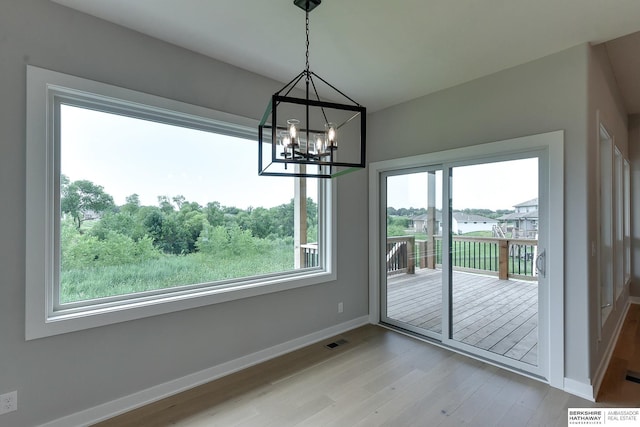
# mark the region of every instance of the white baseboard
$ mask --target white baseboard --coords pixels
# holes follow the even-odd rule
[[[593,402],[595,401],[594,392],[592,385],[581,382],[568,378],[564,378],[564,385],[563,390],[566,392],[577,396]]]
[[[58,427],[81,426],[93,424],[143,406],[214,380],[287,353],[369,323],[370,318],[366,315],[313,333],[221,364],[132,394],[52,421],[42,425],[39,427]]]

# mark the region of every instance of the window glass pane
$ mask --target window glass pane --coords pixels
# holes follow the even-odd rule
[[[614,262],[613,245],[614,247],[613,224],[613,197],[612,193],[613,187],[613,147],[612,142],[608,135],[601,128],[599,153],[600,155],[600,221],[599,234],[600,250],[599,254],[600,284],[601,322],[604,323],[611,311],[613,302]]]
[[[60,148],[59,299],[60,304],[168,288],[238,279],[317,266],[318,192],[316,180],[306,180],[305,236],[295,235],[294,178],[258,177],[256,164],[257,142],[187,128],[63,104],[60,108]]]
[[[616,300],[622,292],[624,284],[624,201],[623,197],[624,193],[623,189],[624,175],[622,154],[616,146],[615,148],[614,181],[614,197],[615,199],[614,212],[615,217],[614,222],[615,244],[614,251],[615,270],[614,274],[615,280]]]
[[[631,239],[630,216],[630,200],[631,196],[630,183],[630,163],[625,159],[624,162],[624,247],[625,269],[625,284],[630,280],[631,274]]]

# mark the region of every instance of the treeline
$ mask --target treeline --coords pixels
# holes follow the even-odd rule
[[[294,238],[294,201],[268,209],[260,207],[244,209],[223,206],[218,202],[210,202],[204,207],[195,202],[187,202],[183,196],[176,196],[170,200],[164,196],[158,197],[158,206],[140,206],[137,194],[127,197],[127,203],[104,213],[99,221],[91,228],[90,233],[102,238],[111,230],[132,237],[135,241],[147,235],[152,238],[155,246],[164,252],[170,254],[188,254],[198,250],[198,237],[208,237],[212,230],[219,227],[229,230],[237,229],[255,238],[263,239]],[[317,228],[316,205],[312,199],[307,199],[309,230],[314,242]]]
[[[427,213],[427,209],[423,208],[412,208],[414,207],[407,208],[399,208],[397,209],[393,207],[387,207],[387,216],[395,216],[408,217],[420,215]]]
[[[488,218],[496,219],[504,215],[509,214],[515,212],[514,210],[504,209],[499,209],[494,211],[489,209],[472,209],[466,208],[468,209],[456,210],[456,212],[461,212],[465,214],[475,215],[479,215]]]
[[[218,202],[211,202],[204,206],[188,201],[182,196],[169,197],[159,196],[157,206],[142,206],[137,193],[127,197],[125,204],[117,206],[101,186],[85,180],[70,182],[64,175],[61,180],[62,244],[63,265],[72,268],[85,266],[89,264],[114,265],[156,258],[162,254],[185,255],[197,252],[211,254],[225,252],[237,255],[248,250],[268,250],[269,242],[292,241],[294,234],[294,201],[267,209],[260,207],[244,209],[223,206]],[[308,238],[311,243],[317,240],[317,204],[309,198],[307,204]]]
[[[465,214],[479,215],[484,217],[496,219],[504,215],[515,212],[514,210],[502,209],[497,210],[469,208],[460,210],[456,210],[456,212],[461,212]],[[393,207],[387,207],[387,215],[391,216],[410,217],[427,214],[427,209],[423,208],[401,208],[397,209]]]

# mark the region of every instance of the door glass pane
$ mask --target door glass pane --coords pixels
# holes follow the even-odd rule
[[[538,366],[538,278],[534,268],[538,247],[538,157],[457,167],[451,169],[451,318],[450,339],[532,365]]]
[[[433,170],[386,177],[386,244],[384,256],[386,288],[386,294],[383,299],[383,320],[428,335],[439,335],[442,331],[442,274],[441,270],[442,224],[442,170]]]

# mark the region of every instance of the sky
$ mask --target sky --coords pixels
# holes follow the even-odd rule
[[[258,175],[258,157],[257,142],[212,133],[63,105],[61,125],[61,172],[72,181],[85,179],[102,186],[118,205],[124,204],[126,197],[134,193],[138,194],[142,205],[158,205],[157,196],[173,197],[181,194],[190,202],[194,201],[204,206],[209,202],[217,201],[224,206],[234,206],[245,210],[248,206],[268,208],[287,203],[293,198],[294,179],[286,177],[266,177]],[[314,179],[308,181],[308,195],[316,200]]]
[[[180,195],[203,206],[215,200],[224,206],[233,206],[243,209],[260,206],[267,208],[287,203],[293,198],[294,178],[258,176],[258,161],[257,142],[81,108],[63,104],[61,126],[61,172],[72,181],[85,179],[102,186],[118,205],[124,204],[127,196],[138,193],[142,205],[158,205],[158,196],[174,197]],[[538,197],[537,158],[457,167],[453,169],[453,209],[473,208],[497,210],[510,209],[516,204]],[[396,208],[427,207],[426,173],[391,176],[388,181],[387,205]],[[308,179],[308,195],[316,200],[317,188],[315,179]],[[437,208],[441,209],[441,172],[438,172],[436,200]]]
[[[502,209],[513,209],[514,205],[538,197],[538,163],[537,158],[523,159],[457,167],[453,168],[452,175],[452,204],[454,211],[469,208],[497,210]],[[402,207],[427,208],[427,172],[418,173],[388,177],[387,185],[387,206],[398,209]],[[442,172],[438,171],[436,175],[436,209],[442,209],[442,195],[440,190],[442,185]]]

